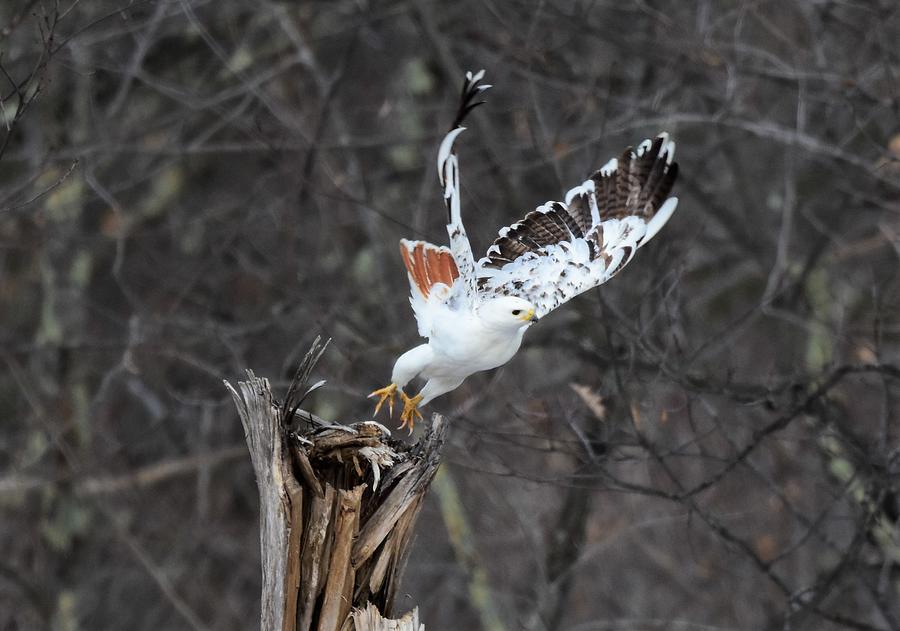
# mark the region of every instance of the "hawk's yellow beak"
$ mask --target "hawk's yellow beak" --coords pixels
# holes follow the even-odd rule
[[[527,322],[536,322],[540,319],[535,316],[535,308],[531,308],[526,312],[519,316],[518,315],[518,319]]]

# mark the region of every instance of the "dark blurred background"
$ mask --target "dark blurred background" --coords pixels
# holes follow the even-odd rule
[[[0,629],[249,629],[257,625],[260,581],[256,489],[239,422],[223,384],[251,368],[281,391],[316,334],[334,338],[315,376],[330,382],[307,403],[312,413],[348,423],[371,416],[367,393],[387,382],[395,356],[418,341],[397,244],[400,237],[447,241],[435,169],[436,147],[452,118],[464,70],[485,69],[492,88],[460,139],[464,219],[477,252],[486,249],[498,229],[574,185],[625,147],[667,129],[678,141],[680,208],[663,231],[614,281],[567,304],[530,331],[520,355],[498,372],[478,375],[432,405],[453,419],[443,467],[422,515],[399,609],[419,605],[428,630],[785,629],[900,629],[900,533],[898,529],[900,330],[900,5],[894,0],[498,2],[494,1],[5,0],[0,6],[0,603]]]

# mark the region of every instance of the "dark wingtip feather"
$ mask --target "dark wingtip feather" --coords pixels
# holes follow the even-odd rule
[[[491,87],[490,85],[481,85],[482,77],[475,79],[470,78],[472,73],[467,73],[463,83],[459,107],[455,118],[453,124],[450,128],[452,130],[460,127],[468,114],[476,107],[486,102],[484,101],[472,102],[475,97]]]

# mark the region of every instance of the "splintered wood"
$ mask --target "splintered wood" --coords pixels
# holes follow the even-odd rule
[[[354,611],[348,623],[356,626],[345,627],[345,631],[354,629],[365,629],[371,631],[424,631],[425,627],[419,621],[417,608],[398,619],[392,620],[383,618],[374,606],[368,605],[365,610],[359,609]]]
[[[423,497],[435,474],[446,429],[444,419],[435,413],[429,432],[415,446],[391,439],[388,431],[378,423],[362,422],[346,426],[328,423],[298,409],[279,408],[274,402],[268,381],[248,372],[248,381],[239,382],[237,390],[226,382],[241,416],[260,494],[263,589],[261,628],[265,631],[423,631],[416,610],[397,620],[388,619],[394,614],[394,602]]]

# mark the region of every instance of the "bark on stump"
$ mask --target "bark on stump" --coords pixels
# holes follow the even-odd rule
[[[297,398],[323,348],[316,340],[281,406],[275,403],[268,381],[247,371],[248,380],[239,382],[237,390],[226,382],[241,418],[259,489],[261,518],[262,594],[261,629],[267,631],[423,631],[416,609],[397,620],[390,620],[422,500],[438,466],[446,428],[444,418],[435,413],[427,433],[415,446],[391,439],[388,431],[378,423],[363,422],[346,425],[329,423],[297,408],[305,396]]]

